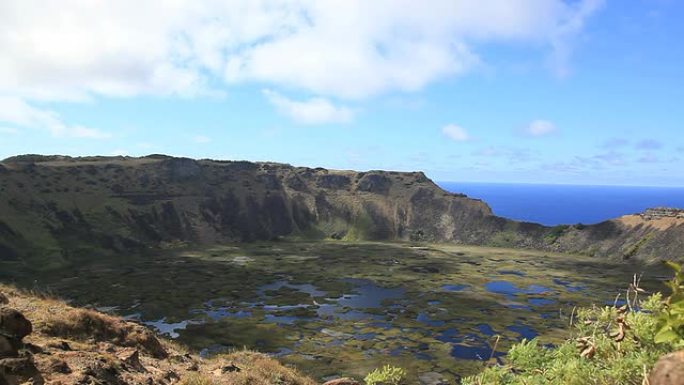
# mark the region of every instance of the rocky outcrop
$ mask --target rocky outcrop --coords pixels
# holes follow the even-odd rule
[[[180,346],[161,340],[149,330],[141,331],[143,326],[89,310],[73,308],[58,300],[41,298],[13,288],[0,285],[0,289],[8,289],[11,308],[7,306],[0,308],[0,385],[39,384],[103,384],[114,385],[137,384],[161,385],[184,384],[242,385],[271,383],[275,377],[280,385],[315,385],[313,380],[265,355],[248,351],[242,351],[207,359],[188,353]],[[165,355],[155,354],[141,345],[142,341],[138,334],[146,334],[145,340],[153,339],[156,343],[148,345],[162,346]],[[74,320],[74,314],[86,314],[89,319]],[[121,330],[136,331],[127,335],[121,338]]]
[[[639,214],[640,217],[646,220],[653,220],[663,218],[673,218],[684,219],[684,209],[662,207],[646,209],[644,212]]]
[[[32,324],[24,316],[24,315],[15,309],[6,306],[0,307],[0,384],[15,385],[25,383],[29,381],[36,385],[45,383],[34,362],[32,355],[24,344],[23,339],[27,336],[32,333]]]
[[[657,361],[648,378],[648,385],[684,385],[684,351],[680,351],[678,352],[671,353],[662,357]]]
[[[0,332],[3,336],[20,341],[32,332],[32,325],[21,313],[14,309],[7,307],[2,307],[0,310]]]
[[[371,172],[369,173],[363,173],[359,174],[362,175],[357,184],[357,190],[362,191],[385,195],[388,194],[392,185],[392,180],[387,176],[381,173]]]

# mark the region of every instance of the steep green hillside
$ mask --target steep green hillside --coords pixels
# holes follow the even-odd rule
[[[389,240],[431,241],[568,251],[621,258],[675,257],[683,242],[681,223],[665,229],[639,224],[611,221],[595,226],[569,226],[549,228],[534,224],[519,223],[494,216],[486,203],[442,190],[420,172],[408,173],[379,171],[359,172],[294,167],[282,164],[200,160],[155,155],[141,158],[119,157],[71,157],[26,155],[7,159],[0,163],[0,263],[9,266],[49,269],[87,258],[143,251],[147,249],[186,243],[196,244],[277,239],[281,237],[294,237],[302,239]],[[9,274],[6,268],[0,274]]]

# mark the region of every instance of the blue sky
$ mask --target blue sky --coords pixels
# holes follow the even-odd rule
[[[137,156],[158,153],[201,158],[267,160],[307,166],[352,169],[422,170],[437,181],[459,181],[684,186],[684,108],[684,45],[680,42],[684,4],[675,0],[479,0],[426,1],[419,9],[413,1],[319,1],[297,0],[247,1],[177,1],[171,5],[151,0],[107,3],[70,1],[9,1],[0,4],[0,103],[0,158],[24,153]]]

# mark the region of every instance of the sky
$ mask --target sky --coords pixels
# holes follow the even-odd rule
[[[201,158],[281,162],[301,166],[353,169],[421,170],[436,181],[616,185],[684,186],[684,45],[683,2],[676,0],[331,0],[63,0],[0,0],[0,159],[19,154],[110,155],[141,156],[156,153]]]

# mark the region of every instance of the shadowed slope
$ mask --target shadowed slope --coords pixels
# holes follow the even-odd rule
[[[46,269],[67,265],[83,258],[104,257],[182,243],[209,244],[220,242],[267,240],[289,237],[303,239],[396,240],[444,242],[567,251],[619,258],[676,258],[683,241],[684,226],[680,224],[664,228],[615,220],[585,227],[558,226],[553,228],[496,217],[484,202],[442,190],[420,172],[409,173],[380,171],[358,172],[295,167],[283,164],[196,160],[156,155],[141,158],[119,157],[71,157],[26,155],[5,159],[0,166],[0,264],[17,268],[26,267]],[[0,278],[9,270],[0,269]]]

